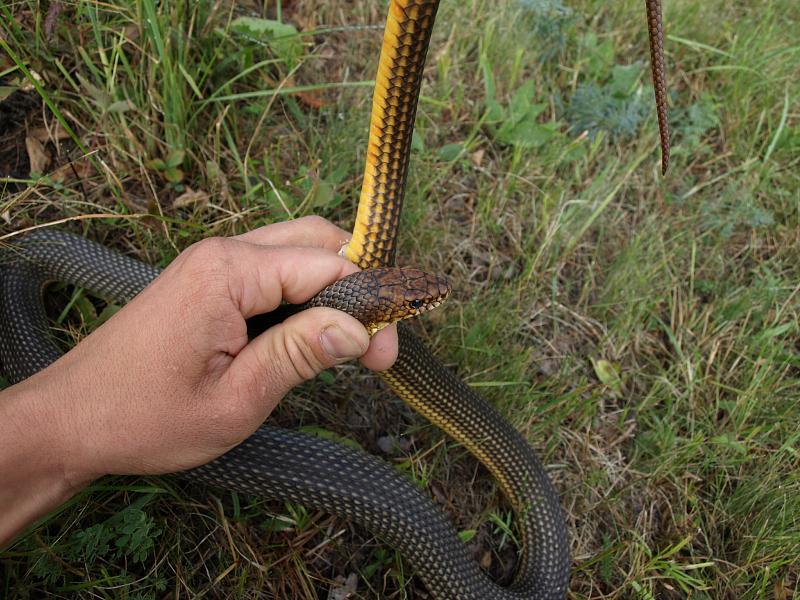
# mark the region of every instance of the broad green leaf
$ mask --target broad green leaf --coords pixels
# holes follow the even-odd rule
[[[173,168],[167,168],[164,172],[165,179],[171,183],[178,183],[183,180],[184,174],[181,169]]]
[[[279,58],[286,62],[289,68],[294,67],[302,53],[303,46],[297,30],[294,26],[275,20],[243,16],[232,21],[231,28],[235,31],[253,36],[267,43]]]
[[[107,107],[106,112],[111,113],[124,113],[133,108],[133,104],[128,100],[123,100],[114,102]]]
[[[509,106],[509,120],[516,124],[529,117],[532,107],[539,107],[536,113],[532,115],[534,118],[543,111],[546,105],[542,104],[538,105],[533,104],[532,101],[535,95],[535,90],[533,80],[528,80],[516,90]]]
[[[735,435],[731,433],[725,433],[714,437],[710,440],[714,443],[732,450],[736,453],[742,455],[747,455],[747,448],[743,443],[736,439]]]
[[[90,323],[97,319],[97,313],[94,305],[85,295],[81,294],[75,298],[74,306],[80,314],[83,322]]]
[[[335,383],[335,377],[333,373],[329,370],[323,370],[318,374],[317,378],[324,383],[329,385]]]
[[[93,327],[97,327],[102,324],[109,319],[121,309],[121,306],[116,304],[107,304],[98,316],[94,323],[93,322]]]
[[[314,189],[312,202],[313,206],[320,207],[326,207],[332,204],[335,194],[334,188],[329,182],[324,179],[320,179],[316,182],[316,186]]]
[[[450,143],[452,144],[447,144],[441,147],[438,152],[438,156],[441,160],[449,162],[455,160],[461,154],[465,147],[461,144],[455,143]]]
[[[595,373],[600,381],[616,392],[621,392],[621,383],[618,368],[608,361],[601,359],[596,360],[592,359],[592,361]]]
[[[166,163],[160,159],[153,159],[145,162],[145,167],[149,169],[157,170],[161,171],[166,169],[167,167]]]
[[[540,124],[526,120],[514,129],[514,130],[508,137],[508,143],[523,148],[534,148],[542,146],[554,137],[558,133],[559,123],[550,123]]]
[[[166,159],[165,163],[167,167],[172,168],[180,166],[184,162],[185,152],[183,149],[177,149],[170,152]]]
[[[629,65],[617,65],[612,68],[612,76],[610,84],[611,91],[613,95],[620,98],[624,98],[631,95],[638,83],[639,78],[641,74],[641,68],[639,64],[633,64]]]
[[[758,335],[758,339],[766,341],[773,338],[780,337],[788,333],[793,332],[798,328],[795,322],[787,322],[780,325],[762,330]]]
[[[491,66],[486,56],[482,54],[480,58],[480,62],[484,77],[486,113],[486,122],[488,126],[500,124],[505,121],[505,112],[497,100],[496,95],[496,88]]]
[[[425,146],[423,138],[416,128],[415,128],[412,133],[411,150],[420,153],[424,153]]]
[[[458,536],[461,541],[465,543],[473,539],[477,533],[477,530],[473,529],[469,529],[467,530],[463,530],[458,532]]]
[[[12,94],[18,90],[19,88],[15,86],[0,86],[0,101],[5,99]]]
[[[599,44],[597,36],[594,32],[588,32],[581,40],[581,46],[586,58],[586,66],[585,71],[589,78],[598,81],[606,78],[609,70],[614,62],[614,47],[613,42],[610,38]]]

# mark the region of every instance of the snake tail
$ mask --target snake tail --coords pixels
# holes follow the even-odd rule
[[[670,152],[668,109],[664,52],[662,9],[661,0],[646,0],[646,10],[651,63],[651,69],[655,95],[662,158],[661,162],[662,174],[666,173],[669,164]]]
[[[345,251],[347,257],[361,268],[394,265],[398,227],[406,182],[412,136],[423,71],[432,29],[439,4],[439,0],[392,0],[389,9],[374,90],[365,170],[352,239]],[[380,222],[374,218],[380,214]]]

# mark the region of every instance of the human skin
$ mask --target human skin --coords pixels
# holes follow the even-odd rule
[[[390,327],[370,338],[361,324],[344,313],[321,307],[300,312],[248,342],[245,318],[275,309],[282,300],[301,304],[330,283],[358,269],[336,253],[349,235],[322,218],[309,217],[267,226],[233,238],[213,238],[199,242],[181,253],[150,285],[109,320],[49,367],[0,394],[0,548],[28,525],[104,474],[164,474],[203,465],[239,444],[257,428],[292,387],[334,365],[359,357],[364,365],[377,371],[389,368],[397,356],[396,328]]]

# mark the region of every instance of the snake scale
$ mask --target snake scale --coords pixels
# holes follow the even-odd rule
[[[209,464],[181,474],[191,480],[299,503],[358,521],[400,551],[436,598],[467,600],[539,599],[564,598],[569,584],[570,562],[568,534],[558,495],[528,443],[495,409],[443,366],[409,329],[399,326],[400,353],[395,366],[380,375],[401,398],[465,447],[492,473],[515,512],[521,544],[514,582],[504,588],[492,581],[471,557],[451,523],[427,495],[396,470],[375,457],[331,441],[265,425],[242,444]],[[363,269],[393,265],[410,152],[410,145],[426,54],[439,4],[438,0],[391,0],[374,92],[366,166],[353,236],[344,254]],[[158,275],[158,270],[74,235],[45,229],[23,237],[0,270],[0,362],[13,380],[21,380],[53,362],[60,354],[47,337],[47,323],[41,299],[44,284],[51,280],[67,281],[117,302],[128,301]],[[669,156],[660,0],[646,0],[652,67],[662,151],[662,170],[666,170]]]

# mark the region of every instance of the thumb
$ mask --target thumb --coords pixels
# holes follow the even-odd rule
[[[270,410],[291,388],[306,380],[310,379],[326,368],[362,356],[369,347],[369,337],[363,325],[345,313],[329,308],[313,308],[301,312],[270,328],[250,342],[236,357],[230,367],[234,381],[249,387],[249,391],[239,390],[242,395],[255,394],[268,401]]]

